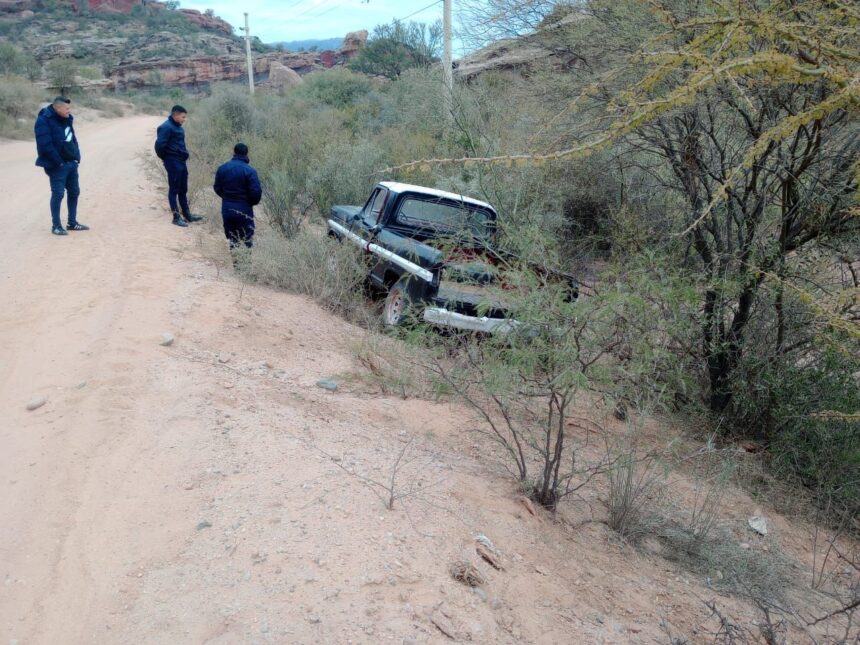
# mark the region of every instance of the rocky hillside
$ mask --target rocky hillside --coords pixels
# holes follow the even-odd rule
[[[573,9],[560,6],[532,33],[518,38],[503,38],[467,55],[455,63],[455,74],[460,77],[469,80],[488,72],[508,72],[527,75],[540,69],[561,72],[577,66],[582,62],[579,56],[574,50],[575,42],[569,37],[568,30],[583,19],[583,14]]]
[[[0,0],[0,42],[9,42],[35,57],[44,70],[56,59],[73,59],[81,70],[81,84],[118,90],[166,87],[201,88],[213,82],[245,78],[244,40],[235,35],[230,24],[214,15],[189,9],[172,9],[168,4],[151,0]],[[367,37],[366,31],[347,35],[341,48],[333,51],[292,53],[254,43],[254,67],[258,81],[266,82],[273,68],[280,83],[292,77],[284,69],[301,74],[347,62],[364,44]]]

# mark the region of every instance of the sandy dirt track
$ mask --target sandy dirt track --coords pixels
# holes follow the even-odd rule
[[[115,643],[426,643],[462,641],[485,643],[665,643],[661,619],[688,630],[702,619],[701,597],[713,597],[702,580],[613,542],[601,523],[557,523],[524,507],[512,482],[495,468],[460,409],[382,396],[361,380],[349,346],[364,333],[302,298],[240,283],[200,248],[222,243],[209,224],[183,230],[170,225],[163,199],[144,172],[139,156],[149,154],[158,118],[138,116],[78,124],[82,148],[80,220],[93,228],[61,239],[50,235],[47,178],[34,165],[33,142],[0,143],[0,219],[4,228],[0,279],[0,645]],[[407,450],[399,489],[418,491],[389,512],[357,475],[384,481],[401,451]],[[448,565],[459,558],[476,562],[487,581],[477,592],[451,579]],[[489,536],[505,568],[497,572],[475,557],[475,534]],[[336,377],[342,386],[333,394],[316,386],[319,378]],[[733,505],[739,520],[754,509],[745,497]],[[33,412],[24,408],[36,396],[48,402]],[[176,335],[171,347],[160,346],[163,331]],[[776,530],[790,531],[781,519]]]

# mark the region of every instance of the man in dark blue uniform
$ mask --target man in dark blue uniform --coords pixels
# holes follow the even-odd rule
[[[53,103],[40,111],[36,120],[34,128],[38,157],[35,164],[43,168],[50,180],[51,193],[50,206],[53,234],[63,236],[68,235],[67,230],[72,231],[89,230],[87,226],[77,221],[77,205],[80,192],[78,168],[81,158],[80,150],[74,129],[70,98],[59,96],[54,99]],[[68,221],[67,228],[62,227],[60,215],[61,206],[64,195],[67,195]]]
[[[189,222],[199,221],[203,218],[191,213],[187,198],[188,184],[188,174],[187,161],[190,156],[186,147],[183,126],[187,118],[187,110],[178,104],[171,109],[171,114],[163,124],[158,127],[155,145],[155,152],[162,161],[166,170],[168,179],[168,202],[173,217],[172,224],[182,227],[187,227]]]
[[[222,213],[225,235],[232,251],[242,244],[248,248],[252,247],[255,228],[253,207],[260,202],[262,195],[261,185],[256,171],[250,164],[247,145],[238,142],[234,148],[234,155],[232,160],[220,166],[216,173],[213,189],[222,200]]]

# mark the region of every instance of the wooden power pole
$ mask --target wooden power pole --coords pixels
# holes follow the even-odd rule
[[[244,12],[245,24],[244,30],[245,34],[246,58],[247,65],[249,89],[251,95],[253,95],[255,91],[254,82],[254,69],[251,51],[251,41],[249,29],[249,22],[248,13]]]
[[[452,0],[443,0],[443,78],[445,86],[445,106],[446,112],[449,117],[453,115],[453,71],[452,48]]]

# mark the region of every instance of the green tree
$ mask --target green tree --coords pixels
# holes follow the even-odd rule
[[[860,10],[844,0],[764,0],[748,3],[726,3],[716,0],[689,3],[684,0],[590,0],[579,7],[579,20],[560,32],[567,39],[584,63],[575,83],[568,82],[566,106],[551,120],[562,125],[539,152],[478,158],[465,163],[506,165],[573,161],[614,145],[620,163],[643,178],[643,185],[676,194],[684,205],[650,221],[651,243],[674,245],[675,260],[686,266],[701,294],[699,351],[705,366],[706,399],[711,410],[718,415],[729,413],[754,316],[769,307],[773,331],[770,354],[780,354],[796,346],[787,337],[784,290],[790,289],[798,258],[817,251],[822,243],[842,244],[858,232],[857,180],[860,175],[860,133],[856,119],[860,105]],[[831,297],[826,305],[815,305],[815,313],[856,341],[860,334],[838,307],[839,297]]]
[[[420,23],[405,23],[395,20],[391,24],[377,26],[366,45],[350,63],[350,68],[358,72],[375,75],[381,75],[391,79],[397,78],[407,69],[418,67],[427,67],[438,60],[438,55],[441,43],[441,23],[437,22],[430,26]]]
[[[54,89],[61,93],[65,93],[77,87],[77,78],[79,71],[79,67],[77,62],[71,59],[55,59],[49,63],[47,71],[49,87]]]
[[[0,43],[0,74],[12,74],[24,76],[33,80],[39,75],[35,70],[40,69],[38,63],[34,57],[21,51],[11,43],[5,42]]]

